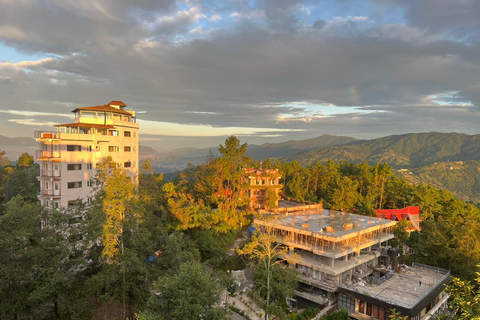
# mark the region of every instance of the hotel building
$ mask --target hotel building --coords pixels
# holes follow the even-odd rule
[[[77,108],[73,110],[74,116],[74,123],[55,125],[57,131],[35,131],[35,139],[39,142],[40,148],[35,154],[40,167],[40,174],[38,178],[40,182],[40,191],[39,198],[43,206],[50,208],[66,207],[75,203],[80,199],[89,203],[93,195],[92,181],[96,174],[96,166],[103,158],[110,156],[119,166],[124,168],[132,179],[137,179],[139,162],[139,126],[136,122],[136,113],[120,101],[112,101],[106,105]]]

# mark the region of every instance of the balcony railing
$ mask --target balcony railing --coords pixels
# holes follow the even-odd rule
[[[44,196],[57,197],[61,196],[61,190],[46,189],[42,189],[39,194],[40,196]]]
[[[49,159],[53,160],[56,159],[60,159],[60,151],[51,151],[37,150],[36,153],[36,158],[40,160],[45,159]]]
[[[40,173],[40,177],[43,178],[60,178],[61,176],[61,171],[59,170],[41,170]]]
[[[59,133],[50,131],[35,131],[34,134],[34,138],[37,139],[60,139]]]

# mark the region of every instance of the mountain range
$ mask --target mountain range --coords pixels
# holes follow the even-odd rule
[[[368,140],[358,140],[352,137],[344,136],[323,135],[315,138],[303,140],[292,140],[280,143],[268,143],[260,145],[248,145],[247,155],[257,160],[262,160],[268,158],[277,158],[283,161],[297,161],[303,165],[308,165],[318,161],[325,162],[331,159],[335,161],[346,161],[357,163],[365,161],[372,165],[378,163],[387,163],[397,170],[397,174],[404,176],[410,183],[431,183],[438,187],[449,189],[461,198],[478,202],[480,198],[480,135],[469,135],[457,133],[448,133],[431,132],[394,135]],[[182,148],[167,152],[159,152],[149,147],[140,145],[140,156],[142,160],[148,159],[157,171],[165,173],[170,173],[178,171],[186,167],[190,163],[197,165],[205,161],[210,154],[218,157],[218,147],[202,148]],[[0,150],[5,150],[10,160],[17,159],[20,154],[24,152],[34,154],[39,145],[33,139],[24,137],[14,138],[0,136]]]

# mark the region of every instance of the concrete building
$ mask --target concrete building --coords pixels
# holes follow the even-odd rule
[[[248,188],[248,193],[250,201],[249,206],[251,210],[258,209],[263,209],[268,207],[267,199],[268,201],[267,193],[270,189],[273,193],[275,198],[275,207],[278,207],[279,193],[282,187],[280,183],[281,175],[277,169],[272,170],[260,168],[258,169],[251,168],[249,169],[245,169],[245,175],[247,176],[249,185]]]
[[[126,169],[128,175],[133,179],[137,179],[139,162],[139,126],[136,122],[135,111],[127,108],[126,104],[120,101],[111,101],[108,105],[77,108],[73,110],[75,122],[56,125],[56,131],[35,131],[35,139],[39,142],[40,148],[35,154],[40,167],[40,174],[38,178],[40,182],[40,191],[39,198],[43,206],[51,208],[66,207],[75,203],[79,198],[88,202],[92,196],[92,180],[96,174],[96,166],[103,158],[110,156],[120,166]]]
[[[266,232],[272,232],[277,235],[280,242],[288,248],[288,253],[280,257],[299,271],[300,282],[294,301],[299,307],[316,306],[331,306],[336,304],[348,310],[350,316],[355,319],[389,319],[390,309],[395,309],[415,320],[424,319],[445,303],[448,297],[444,292],[444,284],[450,281],[450,271],[416,264],[410,267],[397,265],[398,249],[387,246],[387,241],[394,238],[393,231],[396,221],[326,210],[311,209],[294,212],[290,211],[283,215],[269,216],[264,220],[258,219],[254,220],[255,227]]]

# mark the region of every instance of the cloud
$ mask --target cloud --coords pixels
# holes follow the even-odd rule
[[[15,110],[0,110],[0,113],[11,114],[11,115],[30,116],[28,117],[37,116],[47,116],[64,117],[71,118],[73,117],[69,114],[54,113],[44,112],[27,111]]]
[[[25,1],[0,1],[3,9],[0,13],[0,53],[3,46],[45,58],[28,61],[0,62],[0,109],[3,113],[29,119],[0,119],[2,129],[16,135],[25,135],[23,123],[40,124],[36,119],[47,115],[69,114],[74,107],[103,104],[113,100],[122,100],[134,109],[147,112],[137,114],[143,127],[154,135],[176,134],[159,142],[210,143],[216,138],[233,133],[248,135],[249,142],[264,139],[302,139],[325,133],[348,134],[365,137],[422,130],[455,130],[475,132],[480,109],[480,36],[477,31],[477,5],[470,0],[452,4],[442,0],[417,2],[395,1],[361,3],[353,1],[311,3],[306,1],[266,0],[251,2],[245,0],[203,1],[159,1],[95,0],[80,2],[71,0]],[[311,108],[318,105],[342,107],[351,112],[324,113]],[[205,137],[193,138],[194,132]]]
[[[55,122],[41,121],[36,120],[32,118],[27,118],[29,119],[10,119],[7,121],[22,125],[35,126],[52,126],[58,123]]]
[[[265,128],[237,127],[215,127],[206,125],[184,124],[172,123],[156,121],[142,120],[138,120],[141,130],[141,134],[151,135],[170,136],[204,137],[206,137],[236,135],[254,135],[259,133],[278,132],[303,131],[300,129],[287,129]]]

